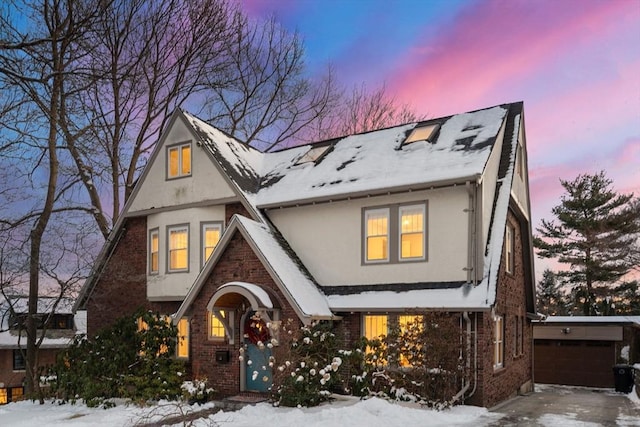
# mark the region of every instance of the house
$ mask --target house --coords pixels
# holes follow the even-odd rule
[[[89,335],[141,306],[173,317],[181,336],[177,357],[186,358],[194,377],[207,377],[218,391],[229,396],[245,391],[265,391],[271,381],[268,367],[258,380],[239,358],[239,347],[276,334],[279,323],[290,318],[301,324],[333,318],[351,340],[383,334],[410,312],[444,311],[460,318],[461,326],[470,336],[467,362],[473,371],[472,379],[459,385],[464,402],[489,407],[518,393],[531,390],[533,374],[531,320],[535,312],[533,260],[523,103],[514,103],[266,153],[258,152],[183,110],[174,112],[81,293],[77,307],[87,308]]]
[[[0,296],[0,404],[4,404],[21,399],[24,392],[26,349],[27,341],[25,328],[28,309],[28,298],[24,296]],[[38,353],[38,366],[43,368],[54,363],[59,352],[69,346],[75,336],[86,333],[86,311],[77,311],[74,316],[73,309],[74,301],[66,298],[60,299],[48,297],[38,298],[37,313],[39,337],[44,334]]]
[[[611,388],[615,386],[613,366],[617,364],[630,364],[640,362],[640,316],[550,316],[542,320],[535,320],[533,328],[534,337],[535,373],[536,381],[542,383]]]

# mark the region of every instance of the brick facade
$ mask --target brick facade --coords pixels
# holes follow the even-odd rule
[[[243,337],[242,323],[245,312],[250,306],[244,297],[233,298],[231,303],[224,307],[234,308],[234,344],[210,340],[208,332],[208,316],[207,305],[220,286],[233,281],[241,281],[258,285],[268,292],[275,307],[279,308],[281,320],[293,319],[295,322],[299,322],[297,315],[240,232],[236,231],[192,305],[190,319],[190,357],[194,379],[209,379],[209,384],[222,396],[240,393],[240,371],[242,367],[239,358]],[[230,355],[229,363],[216,363],[216,351],[228,351]]]
[[[146,218],[129,218],[124,225],[124,229],[101,273],[86,304],[87,314],[87,333],[89,337],[93,336],[101,329],[114,323],[116,319],[128,315],[132,315],[137,309],[142,308],[168,314],[173,313],[178,309],[180,302],[149,302],[146,295],[147,233]]]

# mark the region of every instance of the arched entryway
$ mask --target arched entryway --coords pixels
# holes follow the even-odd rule
[[[275,296],[271,291],[256,284],[241,282],[231,282],[219,287],[208,303],[207,308],[223,325],[227,341],[231,345],[233,350],[237,350],[241,355],[240,369],[238,374],[240,391],[268,392],[272,384],[272,365],[271,361],[272,339],[277,337],[280,321],[280,307]]]

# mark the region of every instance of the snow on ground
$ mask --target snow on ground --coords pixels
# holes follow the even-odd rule
[[[201,419],[194,423],[195,426],[215,426],[254,427],[260,425],[277,425],[281,427],[322,427],[336,425],[347,427],[374,427],[463,426],[484,427],[500,418],[501,414],[490,413],[484,408],[460,406],[441,412],[396,404],[375,398],[364,401],[352,397],[315,408],[276,408],[266,403],[246,407],[236,412],[219,412],[206,419]],[[30,402],[17,402],[0,407],[0,425],[23,426],[70,426],[75,427],[132,426],[157,421],[164,415],[171,413],[176,415],[183,409],[165,402],[159,406],[148,408],[122,405],[112,409],[88,408],[84,405],[60,405],[53,403],[42,405]],[[196,407],[197,411],[211,406]]]

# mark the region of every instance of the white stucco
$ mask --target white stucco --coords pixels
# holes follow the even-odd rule
[[[147,272],[147,297],[152,300],[179,300],[184,298],[202,268],[202,248],[201,223],[206,222],[225,222],[225,209],[223,205],[193,208],[151,214],[147,218],[147,237],[150,230],[159,229],[159,273],[151,275]],[[189,224],[189,268],[187,272],[181,272],[167,273],[167,226]]]
[[[282,209],[269,210],[268,215],[312,274],[321,285],[338,285],[462,281],[466,280],[468,228],[468,193],[465,185],[455,187],[376,197]],[[390,264],[362,265],[362,208],[409,203],[427,201],[427,262],[405,262]]]
[[[176,120],[152,159],[140,188],[137,189],[137,194],[128,211],[133,212],[155,208],[181,205],[200,202],[204,200],[212,200],[235,197],[235,193],[228,183],[218,170],[203,148],[195,143],[194,136],[181,120]],[[176,179],[167,179],[166,147],[185,142],[192,142],[192,176]]]

